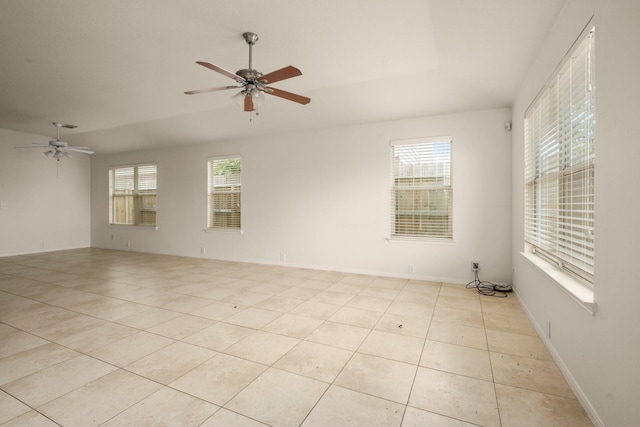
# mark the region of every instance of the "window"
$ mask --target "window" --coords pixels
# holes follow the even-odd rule
[[[594,271],[594,192],[595,134],[595,70],[594,59],[595,29],[591,27],[586,35],[580,39],[560,66],[556,73],[525,114],[525,239],[533,253],[544,257],[564,270],[572,273],[592,284]]]
[[[453,235],[451,164],[451,153],[452,141],[451,137],[441,137],[410,140],[392,141],[392,155],[391,226],[391,237],[422,237],[452,239]]]
[[[227,229],[235,229],[239,230],[241,227],[241,159],[237,157],[232,158],[221,158],[209,159],[208,164],[208,228]]]
[[[156,165],[152,164],[109,168],[109,224],[156,226]]]

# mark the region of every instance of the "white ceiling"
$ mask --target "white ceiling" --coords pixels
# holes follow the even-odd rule
[[[62,129],[61,138],[71,143],[87,145],[102,153],[172,145],[201,143],[276,133],[508,106],[566,0],[273,0],[269,2],[254,0],[215,1],[203,0],[0,0],[0,128],[55,137],[54,121],[76,124],[77,130]],[[217,92],[188,96],[183,91],[232,84],[232,80],[194,63],[198,60],[210,62],[234,72],[248,66],[248,47],[241,35],[246,31],[256,32],[261,38],[253,48],[253,67],[265,73],[290,65],[300,68],[304,75],[273,84],[278,88],[310,97],[313,101],[305,106],[270,96],[253,121],[230,98],[235,91]]]

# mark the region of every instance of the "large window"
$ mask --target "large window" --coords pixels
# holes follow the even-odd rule
[[[109,168],[109,224],[156,226],[156,164],[139,165]]]
[[[238,156],[231,158],[213,158],[208,160],[208,228],[227,229],[241,229],[241,160]]]
[[[392,156],[391,225],[391,237],[419,237],[452,239],[453,235],[452,189],[451,170],[451,154],[452,142],[451,137],[440,137],[410,140],[392,141]]]
[[[581,277],[589,282],[593,282],[594,266],[594,193],[595,135],[595,29],[590,27],[589,31],[579,39],[556,73],[525,114],[525,240],[533,253],[544,257],[560,267]]]

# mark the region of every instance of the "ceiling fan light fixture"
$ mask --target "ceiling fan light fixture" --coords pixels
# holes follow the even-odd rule
[[[47,151],[43,153],[46,157],[50,157],[55,153],[51,150]]]

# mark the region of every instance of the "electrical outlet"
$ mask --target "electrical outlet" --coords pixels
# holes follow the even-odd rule
[[[131,247],[131,242],[129,241],[126,242],[126,247],[129,248]]]
[[[206,249],[205,247],[201,247],[201,254],[205,254],[206,253]]]
[[[408,267],[408,272],[410,273],[414,273],[414,266],[413,264],[409,264]]]
[[[280,253],[280,261],[284,262],[285,260],[286,262],[286,254],[284,253]]]
[[[479,262],[477,261],[471,261],[471,270],[474,271],[478,271],[480,269],[479,266]]]

